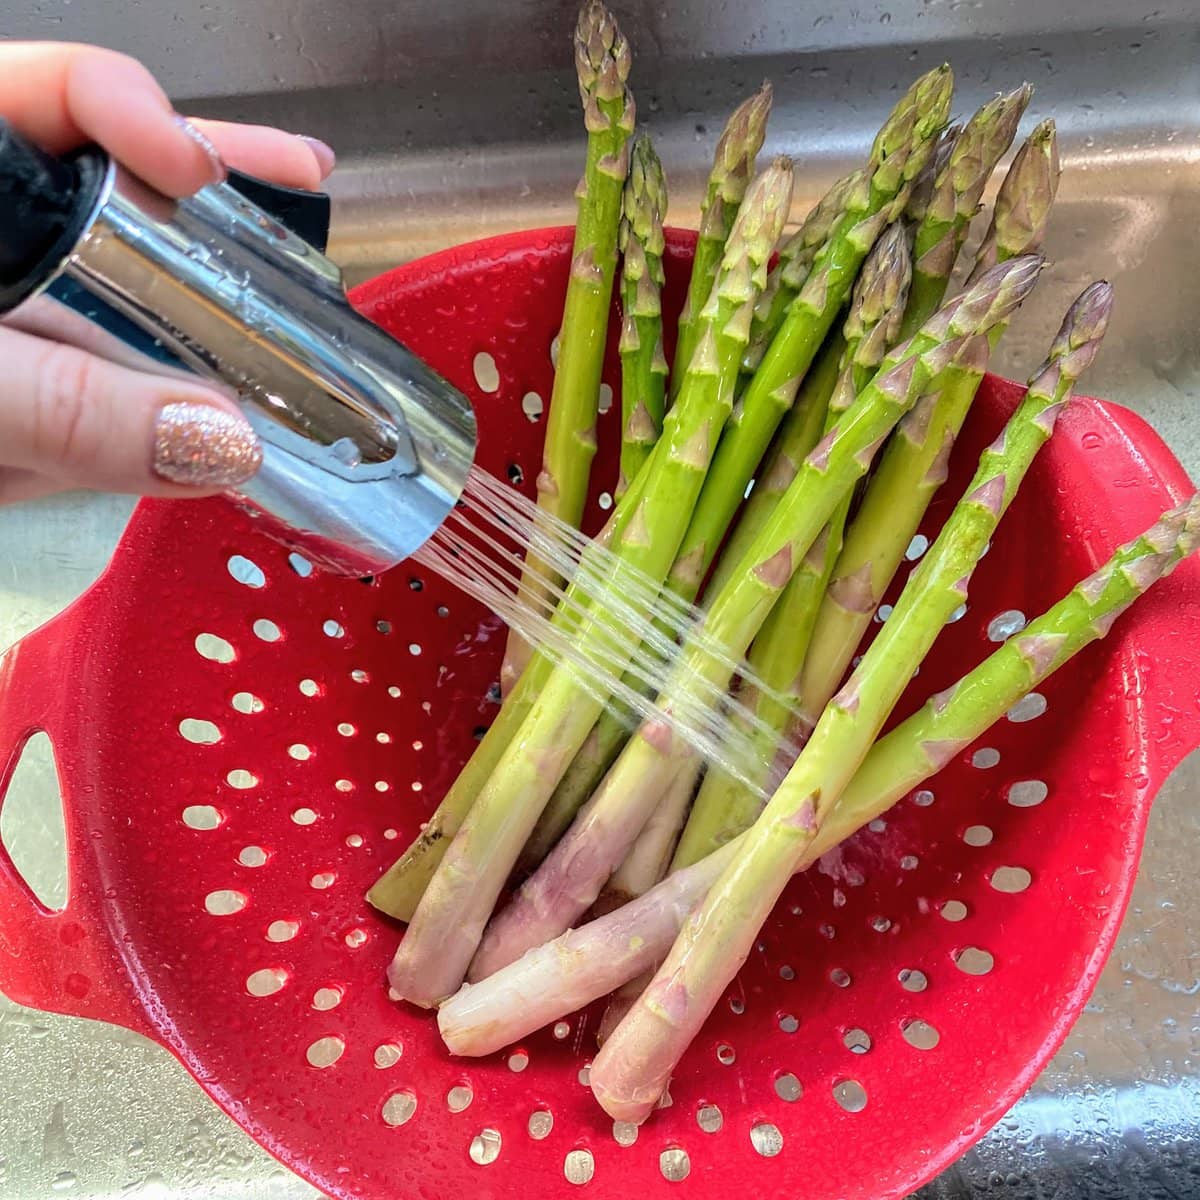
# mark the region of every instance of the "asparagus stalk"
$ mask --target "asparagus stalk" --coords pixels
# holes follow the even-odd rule
[[[552,674],[554,663],[548,656],[539,653],[535,655],[467,763],[404,854],[375,883],[365,897],[375,908],[401,921],[410,922],[423,893],[479,793],[521,727],[536,698]],[[597,541],[607,545],[617,538],[637,510],[650,468],[648,462],[620,501]],[[552,619],[559,626],[575,621],[592,598],[587,589],[574,581]]]
[[[549,800],[521,854],[518,864],[518,874],[526,875],[534,871],[550,852],[599,784],[628,739],[631,720],[610,707],[602,715],[590,732]]]
[[[949,303],[919,335],[893,354],[835,429],[813,450],[731,582],[714,600],[698,630],[687,638],[658,701],[663,711],[706,695],[709,687],[727,688],[732,670],[728,657],[714,655],[710,647],[719,646],[735,659],[742,656],[805,553],[844,496],[869,465],[875,449],[904,412],[937,381],[949,364],[975,355],[989,328],[1015,308],[1035,283],[1042,261],[1031,256],[999,265],[967,294]],[[662,792],[690,755],[665,721],[645,721],[605,779],[603,785],[534,875],[524,883],[508,906],[493,919],[471,969],[471,979],[482,978],[569,926],[596,898],[605,880],[623,859]]]
[[[420,901],[388,973],[393,989],[403,998],[428,1006],[439,1002],[458,988],[500,891],[540,812],[605,705],[569,665],[554,668],[470,809]],[[728,412],[753,305],[766,277],[767,262],[790,203],[792,173],[790,161],[781,158],[752,184],[728,241],[716,284],[700,317],[705,327],[665,433],[652,457],[637,506],[618,535],[612,592],[620,596],[628,585],[627,570],[661,582],[674,557]],[[574,636],[583,656],[604,654],[612,663],[628,663],[636,647],[619,637],[594,606],[584,615]]]
[[[607,325],[617,259],[617,243],[623,191],[629,163],[629,139],[635,127],[635,102],[626,84],[631,66],[630,48],[603,0],[587,0],[579,15],[575,36],[575,61],[588,138],[586,166],[578,193],[578,214],[553,387],[548,410],[542,468],[537,479],[538,507],[576,527],[582,515],[596,442],[595,429]],[[510,633],[501,675],[502,691],[510,691],[533,652],[517,634]],[[550,566],[532,557],[526,564],[523,581],[541,594],[549,594],[542,581],[558,582]]]
[[[707,592],[717,594],[759,532],[808,453],[815,447],[823,432],[829,399],[837,383],[845,343],[840,331],[829,338],[800,387],[795,404],[785,418],[775,448],[718,563]],[[610,708],[603,713],[560,782],[523,851],[520,865],[523,873],[530,873],[546,858],[616,760],[630,736],[629,722],[622,713]]]
[[[700,330],[698,317],[711,292],[726,241],[752,176],[756,157],[763,144],[774,92],[768,81],[758,91],[742,103],[730,117],[718,141],[701,210],[700,223],[687,296],[679,317],[675,357],[676,371],[671,390],[672,401],[678,393],[678,383],[698,344]]]
[[[521,959],[476,983],[468,984],[438,1008],[438,1025],[445,1043],[453,1055],[484,1056],[582,1007],[657,965],[669,948],[685,918],[736,853],[737,843],[732,843],[688,870],[674,873],[641,897],[526,953]]]
[[[910,184],[929,157],[948,108],[953,81],[948,66],[920,77],[895,107],[876,138],[867,171],[855,173],[836,185],[807,220],[785,262],[784,272],[804,261],[807,282],[790,292],[790,282],[777,282],[777,297],[787,291],[793,297],[779,315],[780,340],[752,379],[736,410],[734,422],[721,441],[695,512],[668,581],[673,591],[686,600],[693,600],[780,419],[796,398],[797,389],[836,316],[862,262],[890,215],[904,205]],[[620,713],[603,713],[596,734],[586,743],[580,762],[572,765],[523,854],[522,863],[530,868],[543,859],[625,744],[629,733]],[[825,238],[813,253],[811,275],[807,269],[807,252],[822,231]]]
[[[770,450],[760,467],[752,490],[713,570],[706,594],[715,596],[729,580],[752,543],[764,526],[806,458],[827,431],[829,405],[838,385],[846,342],[839,329],[828,338],[800,386],[794,404],[784,417]]]
[[[751,376],[759,365],[771,341],[782,324],[787,311],[806,281],[818,252],[844,215],[848,197],[860,191],[867,177],[866,169],[860,168],[835,181],[807,216],[799,229],[780,245],[777,264],[771,271],[754,313],[749,344],[743,362],[743,372]]]
[[[835,832],[854,832],[941,768],[1021,698],[1088,645],[1106,635],[1118,617],[1157,580],[1170,574],[1176,565],[1195,550],[1200,534],[1200,495],[1193,495],[1188,501],[1164,514],[1146,532],[1119,548],[1111,558],[1052,607],[951,687],[931,697],[922,709],[875,744],[834,813]]]
[[[928,200],[914,235],[914,274],[900,337],[910,336],[940,304],[982,194],[994,168],[1011,143],[1032,94],[1032,87],[1027,84],[1006,95],[999,95],[982,106],[967,123],[949,151],[945,165],[932,182]]]
[[[844,498],[827,528],[806,555],[752,644],[749,662],[754,675],[769,689],[744,688],[740,697],[743,705],[759,720],[754,729],[746,731],[761,766],[761,780],[768,784],[777,750],[792,707],[785,698],[795,687],[806,653],[819,605],[840,548],[850,497]],[[829,425],[837,420],[867,383],[898,335],[913,267],[905,227],[898,221],[881,237],[864,264],[843,330],[845,345],[841,373],[830,404]],[[676,869],[698,860],[750,824],[760,810],[759,798],[736,778],[718,768],[711,768],[705,777],[677,849],[673,865]]]
[[[816,255],[809,278],[785,314],[784,320],[738,404],[722,438],[668,581],[673,591],[689,600],[695,597],[750,482],[785,412],[792,406],[800,382],[845,303],[862,264],[879,234],[903,209],[911,183],[929,158],[947,116],[953,79],[948,67],[941,67],[919,78],[897,105],[875,140],[869,165],[870,179],[847,197],[845,213]]]
[[[840,334],[831,335],[800,386],[795,402],[785,417],[771,457],[734,530],[726,550],[719,559],[707,591],[714,596],[729,577],[796,473],[804,459],[821,439],[830,397],[836,385],[845,343]],[[619,711],[609,707],[600,717],[547,804],[521,856],[522,869],[532,871],[548,855],[605,776],[629,738],[629,721]]]
[[[1024,252],[1024,247],[1040,245],[1044,236],[1050,205],[1037,202],[1048,191],[1051,197],[1056,192],[1060,169],[1055,123],[1050,118],[1039,124],[1016,154],[997,196],[991,222],[978,252],[974,268],[968,284],[997,262]]]
[[[506,698],[502,708],[471,757],[414,840],[368,892],[366,898],[377,909],[401,921],[409,922],[421,897],[464,818],[522,724],[538,694],[549,679],[555,665],[553,658],[538,652]],[[619,501],[596,542],[603,547],[618,541],[621,533],[639,509],[644,488],[653,473],[653,452]],[[594,590],[574,580],[568,588],[563,604],[555,610],[551,621],[560,628],[572,626],[595,599]],[[597,574],[595,556],[590,550],[584,553],[590,569],[578,573],[594,580]],[[665,423],[668,430],[674,423],[669,415]]]
[[[1017,701],[1090,644],[1106,636],[1120,614],[1200,545],[1200,495],[1195,495],[1127,544],[1054,606],[874,745],[799,861],[802,870],[884,812],[978,738]],[[700,861],[671,875],[639,899],[529,952],[517,962],[481,982],[465,988],[438,1011],[439,1026],[447,1047],[456,1055],[487,1055],[620,987],[665,956],[686,918],[737,854],[745,834]]]
[[[802,382],[795,403],[784,419],[777,444],[717,565],[707,592],[715,595],[727,580],[799,468],[803,460],[821,438],[830,397],[836,385],[845,344],[840,332],[831,336]],[[530,872],[548,855],[585,802],[594,792],[630,737],[629,722],[621,712],[609,708],[602,714],[551,798],[522,854],[521,867]]]
[[[664,277],[662,262],[665,245],[662,221],[667,207],[666,185],[661,163],[647,135],[635,139],[629,175],[625,183],[619,241],[622,257],[621,289],[623,318],[619,349],[622,366],[622,443],[617,493],[620,497],[645,462],[660,434],[665,410],[665,387],[668,368],[663,348],[661,294]]]
[[[698,758],[678,773],[671,781],[662,799],[650,815],[626,857],[612,874],[597,901],[597,911],[605,911],[643,894],[660,881],[667,872],[680,831],[683,826],[703,765]]]
[[[760,818],[742,840],[733,859],[684,928],[651,985],[605,1043],[591,1068],[591,1084],[599,1102],[614,1119],[641,1121],[649,1114],[677,1061],[750,950],[758,930],[869,750],[876,735],[946,620],[965,597],[968,579],[1040,446],[1045,443],[1078,375],[1093,359],[1107,322],[1112,293],[1105,283],[1090,288],[1068,314],[1045,365],[1033,379],[1023,401],[997,441],[983,452],[974,478],[928,554],[910,578],[892,614],[849,681],[825,709],[812,738]]]
[[[818,614],[798,689],[798,723],[801,733],[810,730],[837,687],[935,492],[945,479],[950,453],[982,377],[982,371],[950,371],[940,396],[928,398],[909,415],[887,447],[850,528]],[[1015,159],[1001,190],[1007,201],[996,209],[997,253],[1003,256],[1012,248],[1023,254],[1037,247],[1022,240],[1030,230],[1039,237],[1057,188],[1057,157],[1052,126],[1045,137],[1037,131]],[[992,346],[1004,331],[1001,324],[992,331]]]
[[[553,662],[539,653],[521,676],[517,686],[506,692],[504,706],[459,776],[409,847],[368,892],[367,898],[374,907],[400,920],[410,921],[423,893],[479,793],[492,774],[553,671]],[[538,833],[545,847],[532,862],[537,863],[563,830],[598,780],[575,772],[572,787],[565,790],[567,817],[547,833]],[[609,541],[618,540],[620,531],[638,509],[641,485],[653,474],[650,461],[643,466],[630,490],[621,496],[606,531]],[[609,753],[614,756],[626,737],[620,719],[605,723],[612,747]],[[576,612],[591,599],[574,583],[568,591],[571,612]],[[555,621],[560,622],[563,614],[556,612]]]

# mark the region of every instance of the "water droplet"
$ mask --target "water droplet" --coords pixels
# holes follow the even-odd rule
[[[1002,612],[993,618],[987,626],[987,637],[994,642],[1002,642],[1025,627],[1027,619],[1022,611],[1014,609],[1010,609]]]

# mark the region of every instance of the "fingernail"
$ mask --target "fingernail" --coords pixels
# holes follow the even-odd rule
[[[297,135],[313,152],[318,161],[321,172],[323,178],[328,176],[333,170],[337,161],[335,152],[328,144],[317,138],[305,135]]]
[[[244,482],[253,476],[262,463],[262,449],[256,434],[243,418],[208,404],[181,401],[167,404],[160,411],[154,427],[153,470],[159,477],[178,484],[213,487],[230,487]]]
[[[174,119],[177,126],[204,152],[210,167],[211,183],[222,183],[227,177],[227,168],[217,148],[204,132],[183,116],[176,114]]]

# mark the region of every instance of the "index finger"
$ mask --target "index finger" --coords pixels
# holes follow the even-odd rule
[[[67,43],[0,43],[0,114],[27,136],[52,153],[60,153],[89,141],[98,143],[136,175],[169,196],[186,196],[223,177],[224,170],[217,152],[205,138],[178,117],[166,95],[148,70],[134,59],[107,49]]]

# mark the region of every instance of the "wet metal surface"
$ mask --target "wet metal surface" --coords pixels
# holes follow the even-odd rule
[[[1038,88],[1027,123],[1052,114],[1059,122],[1065,172],[1047,243],[1054,266],[1000,348],[999,368],[1018,376],[1034,365],[1066,301],[1095,273],[1115,283],[1117,314],[1089,387],[1144,414],[1196,476],[1200,473],[1200,339],[1195,316],[1200,303],[1200,14],[1191,0],[1074,3],[907,0],[841,5],[760,2],[617,5],[635,48],[638,101],[671,175],[673,221],[692,224],[711,147],[727,109],[765,76],[777,85],[768,149],[798,156],[797,212],[861,153],[899,85],[944,56],[957,70],[961,116],[992,91],[1030,79]],[[582,147],[567,45],[574,5],[523,0],[508,5],[271,0],[253,7],[224,0],[194,6],[82,5],[52,0],[7,5],[6,34],[107,42],[143,57],[173,92],[204,113],[271,121],[329,140],[339,150],[332,252],[357,279],[430,250],[503,230],[570,221]],[[1200,841],[1200,757],[1193,756],[1163,789],[1153,814],[1139,882],[1117,946],[1088,1009],[1037,1085],[974,1150],[926,1190],[927,1197],[1200,1197],[1200,884],[1194,864]],[[0,1000],[0,1197],[31,1200],[71,1195],[240,1200],[310,1200],[318,1194],[277,1164],[213,1106],[165,1051],[118,1029],[25,1011]],[[103,567],[131,505],[125,498],[69,497],[0,512],[0,649],[66,605]],[[53,851],[53,771],[22,770],[2,830],[38,886],[62,886],[62,868]]]

